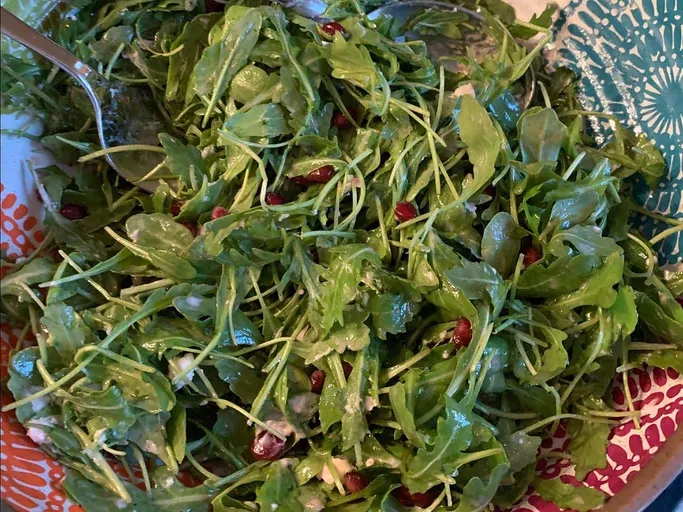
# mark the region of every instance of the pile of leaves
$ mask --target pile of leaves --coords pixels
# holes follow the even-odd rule
[[[151,195],[118,177],[102,157],[87,96],[60,70],[3,56],[3,108],[31,105],[46,127],[43,143],[68,168],[31,169],[46,212],[47,238],[33,256],[6,264],[1,294],[3,318],[23,330],[5,383],[17,401],[10,405],[33,439],[70,470],[63,484],[69,496],[89,511],[269,510],[396,511],[414,507],[462,512],[512,506],[531,487],[560,506],[585,511],[604,502],[601,492],[534,477],[540,443],[564,421],[572,438],[566,454],[575,464],[578,479],[604,464],[610,424],[638,419],[626,386],[628,411],[612,411],[607,388],[643,363],[683,370],[683,273],[659,269],[652,247],[680,223],[650,242],[631,230],[629,214],[643,211],[632,203],[624,179],[638,172],[653,186],[666,169],[662,156],[645,137],[628,132],[613,120],[612,140],[599,147],[586,129],[587,118],[601,114],[580,110],[574,75],[562,68],[548,75],[539,52],[550,39],[551,8],[529,22],[518,22],[508,5],[492,1],[480,5],[484,23],[461,14],[425,13],[409,21],[412,33],[457,37],[482,26],[497,48],[488,56],[454,55],[461,72],[431,60],[423,42],[401,39],[403,29],[389,18],[367,19],[374,2],[347,0],[332,2],[326,15],[335,22],[320,24],[265,2],[117,1],[73,0],[46,28],[51,36],[107,77],[149,88],[170,125],[158,138],[165,155],[164,165],[142,171],[160,182]],[[519,107],[530,77],[537,82],[532,105]],[[185,487],[180,474],[200,485]]]

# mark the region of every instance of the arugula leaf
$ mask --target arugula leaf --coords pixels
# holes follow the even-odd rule
[[[473,178],[465,183],[459,200],[462,204],[471,197],[491,179],[495,171],[495,163],[498,156],[501,144],[499,133],[493,124],[486,110],[474,99],[466,95],[462,97],[460,109],[455,116],[459,130],[460,137],[467,146],[468,157],[473,167]]]
[[[612,307],[617,297],[617,293],[612,287],[621,280],[623,269],[623,256],[617,252],[610,255],[600,269],[594,273],[574,292],[559,297],[548,304],[548,309],[556,315],[565,316],[574,308],[591,305],[606,308]]]
[[[152,374],[133,369],[123,364],[107,360],[103,357],[96,357],[83,371],[93,383],[114,382],[118,384],[125,399],[132,405],[153,414],[172,410],[176,402],[176,397],[167,378],[156,370]],[[86,357],[76,357],[77,362]]]
[[[322,316],[321,331],[324,336],[337,323],[343,324],[343,309],[345,305],[355,298],[357,291],[357,286],[361,279],[362,263],[367,260],[380,266],[381,264],[377,255],[370,247],[359,244],[352,244],[335,248],[331,250],[332,259],[326,277],[326,281],[322,286],[322,292],[320,300],[321,308],[323,309]]]
[[[389,396],[394,413],[394,415],[401,426],[402,431],[413,445],[421,449],[426,449],[424,434],[416,429],[413,413],[408,407],[406,403],[406,390],[403,384],[399,382],[390,388]]]
[[[323,433],[327,433],[331,426],[341,421],[344,416],[344,396],[341,389],[335,383],[330,381],[326,382],[322,392],[319,407],[319,414]]]
[[[548,245],[550,252],[558,258],[564,256],[571,255],[571,249],[564,244],[569,243],[578,253],[586,255],[592,255],[604,258],[617,254],[621,254],[623,251],[612,238],[601,236],[600,230],[587,226],[575,226],[569,229],[559,232],[553,236]]]
[[[332,76],[349,82],[366,90],[373,90],[380,85],[381,81],[377,70],[368,50],[365,46],[358,46],[347,40],[339,33],[327,49],[326,58],[332,69]]]
[[[443,474],[447,474],[448,468],[457,463],[458,459],[469,446],[472,440],[472,425],[473,419],[472,414],[450,397],[446,397],[446,418],[439,418],[437,425],[437,436],[433,448],[429,450],[421,448],[414,457],[410,459],[403,477],[403,482],[411,492],[425,492],[430,488],[439,483],[438,477]]]
[[[462,472],[469,480],[463,488],[463,496],[456,511],[461,512],[473,512],[482,508],[492,500],[502,480],[508,472],[510,466],[504,450],[498,441],[494,438],[489,441],[481,444],[480,448],[498,451],[486,458],[477,462],[471,468],[463,468]]]
[[[628,336],[633,333],[638,323],[638,314],[635,299],[635,293],[632,287],[628,286],[621,286],[618,291],[616,301],[610,309],[609,314],[612,320],[613,336],[615,339]]]
[[[387,334],[397,334],[406,332],[406,325],[414,316],[418,311],[418,305],[412,301],[398,294],[385,294],[373,296],[368,305],[369,310],[372,315],[373,323],[377,336],[381,339],[387,339]]]
[[[642,363],[664,369],[668,368],[672,368],[683,375],[683,351],[679,350],[659,350],[640,354],[636,359],[636,363]]]
[[[637,293],[635,298],[638,314],[638,316],[651,332],[662,339],[671,342],[680,344],[683,343],[683,324],[668,316],[659,304],[643,293]]]
[[[607,465],[607,451],[608,439],[611,430],[609,424],[593,424],[589,422],[570,420],[568,426],[567,431],[571,440],[568,447],[568,451],[575,463],[576,478],[581,482],[591,470],[603,468]],[[610,410],[602,400],[594,397],[589,397],[583,400],[583,405],[592,410],[609,412]]]
[[[449,281],[463,292],[468,299],[488,300],[495,308],[504,299],[507,292],[504,281],[495,269],[486,263],[475,263],[463,260],[460,265],[446,272],[445,274]]]
[[[521,297],[530,297],[551,298],[574,291],[584,282],[601,263],[600,259],[592,255],[580,254],[574,257],[568,256],[562,256],[548,266],[538,265],[531,266],[523,271],[518,280],[516,290],[517,295]]]
[[[266,480],[256,493],[256,501],[260,506],[262,510],[270,510],[278,508],[294,512],[304,512],[304,507],[298,500],[296,494],[297,484],[294,473],[290,467],[291,462],[286,459],[276,464],[271,465],[268,472]]]
[[[263,105],[258,105],[253,107],[246,112],[236,112],[226,121],[225,128],[239,137],[273,137],[288,134],[290,133],[290,129],[280,106],[273,103]]]
[[[497,270],[501,276],[508,276],[514,271],[521,244],[520,239],[525,235],[524,231],[519,228],[511,215],[506,212],[498,212],[487,225],[484,231],[481,244],[481,250],[482,256],[485,262]]]
[[[524,163],[544,162],[548,161],[552,162],[557,161],[560,150],[568,134],[567,126],[560,122],[556,112],[552,108],[531,109],[521,117],[518,123],[518,129],[520,140],[520,146]]]
[[[551,501],[560,507],[576,510],[580,512],[587,512],[601,506],[606,500],[606,496],[601,492],[589,487],[581,486],[576,487],[570,484],[563,483],[559,477],[551,480],[546,480],[536,477],[533,482],[532,485],[543,499]]]
[[[31,301],[30,296],[20,284],[21,283],[27,286],[30,286],[51,280],[56,270],[56,266],[51,258],[36,258],[18,271],[10,274],[2,280],[2,287],[0,290],[0,296],[13,295],[24,301]]]
[[[366,325],[359,323],[350,323],[345,320],[345,326],[334,329],[325,340],[312,345],[309,350],[309,355],[306,359],[306,364],[311,364],[334,351],[342,355],[346,350],[360,351],[370,343],[370,330]]]
[[[83,321],[80,315],[70,306],[63,303],[48,305],[46,308],[41,323],[49,332],[48,343],[55,347],[58,353],[67,360],[70,360],[78,349],[89,342],[92,335],[92,331]]]
[[[514,472],[520,471],[532,464],[536,462],[536,455],[537,451],[540,446],[542,439],[537,436],[530,436],[523,431],[517,431],[512,434],[502,443],[510,465],[510,470]]]
[[[193,71],[191,81],[195,94],[201,97],[210,94],[210,103],[204,118],[205,125],[219,98],[223,96],[234,76],[247,62],[250,53],[257,43],[262,23],[262,15],[259,9],[250,9],[234,21],[226,24],[219,40],[211,44],[203,52],[201,57]],[[236,14],[238,7],[231,7],[226,16],[226,21]]]
[[[159,140],[166,151],[167,155],[164,161],[164,165],[168,168],[171,173],[179,178],[184,182],[186,186],[191,186],[191,181],[192,169],[200,175],[205,173],[204,161],[199,150],[192,146],[185,145],[179,140],[166,133],[159,133]]]
[[[351,449],[357,443],[362,442],[366,435],[368,426],[365,414],[367,397],[375,398],[371,396],[371,385],[374,380],[375,387],[377,383],[377,373],[379,365],[377,343],[372,343],[357,353],[345,392],[344,408],[344,414],[341,419],[342,425],[342,450]]]
[[[187,441],[186,422],[186,413],[185,406],[178,400],[171,412],[171,416],[166,426],[171,448],[177,462],[180,463],[185,459],[185,450]]]
[[[197,16],[184,25],[183,30],[171,46],[170,50],[175,52],[169,58],[168,78],[166,86],[166,101],[172,101],[185,97],[186,92],[191,79],[193,70],[206,46],[206,36],[221,16],[217,14],[206,14]]]
[[[143,413],[137,417],[135,424],[128,430],[128,437],[129,441],[135,443],[141,450],[159,458],[167,467],[172,468],[175,462],[175,455],[171,447],[167,442],[165,424],[169,417],[168,413],[163,412],[158,414]]]

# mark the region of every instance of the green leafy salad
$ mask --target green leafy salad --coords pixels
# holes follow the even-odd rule
[[[629,226],[630,214],[652,215],[632,202],[628,177],[637,174],[653,188],[665,171],[665,160],[645,136],[632,134],[610,116],[582,110],[571,71],[546,69],[540,50],[551,41],[552,7],[528,22],[519,21],[510,7],[496,0],[466,6],[481,12],[483,23],[461,13],[423,12],[401,25],[390,17],[367,18],[379,1],[330,1],[324,22],[311,21],[270,2],[194,0],[69,0],[43,29],[104,76],[149,89],[169,125],[156,146],[116,147],[116,151],[163,152],[163,164],[140,173],[160,183],[152,195],[121,179],[105,162],[87,95],[66,74],[44,63],[2,56],[2,109],[33,110],[46,127],[41,142],[63,166],[31,169],[45,211],[46,239],[32,256],[11,262],[3,256],[2,317],[21,331],[5,384],[16,401],[9,404],[33,440],[68,469],[63,486],[69,497],[89,511],[398,511],[416,509],[468,512],[511,507],[531,488],[561,507],[587,512],[605,501],[601,492],[535,476],[538,457],[566,457],[576,464],[577,479],[606,464],[606,445],[612,424],[639,419],[626,385],[627,410],[613,411],[609,388],[643,364],[683,370],[683,273],[658,267],[655,245],[682,225],[659,216],[670,228],[648,241]],[[494,43],[489,55],[462,54],[432,61],[424,42],[407,34],[456,39],[482,30]],[[540,444],[563,423],[572,439],[565,452],[547,452]],[[605,142],[594,139],[589,122],[610,122],[613,135]]]

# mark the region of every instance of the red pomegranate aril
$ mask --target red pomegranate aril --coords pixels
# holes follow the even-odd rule
[[[344,27],[340,23],[334,22],[329,22],[321,25],[321,30],[330,37],[334,37],[337,32],[344,33],[345,31]]]
[[[413,219],[417,216],[417,211],[414,205],[408,202],[397,202],[396,206],[394,211],[396,219],[400,222],[406,222]]]
[[[305,177],[309,182],[318,183],[322,184],[327,183],[334,177],[336,173],[335,168],[331,165],[326,165],[311,172]]]
[[[285,199],[279,194],[271,192],[267,192],[265,200],[267,205],[281,205],[286,203]]]
[[[402,486],[392,492],[392,495],[398,500],[400,504],[406,507],[412,507],[413,505],[412,495],[406,487]]]
[[[346,379],[348,379],[351,374],[353,370],[353,366],[349,363],[343,360],[342,364],[343,372]]]
[[[60,208],[59,212],[62,216],[69,220],[73,221],[82,219],[87,216],[87,210],[84,206],[76,204],[65,204]]]
[[[527,267],[535,263],[541,259],[542,255],[540,251],[536,248],[532,246],[526,248],[523,252],[524,256],[523,263],[525,267]]]
[[[192,233],[193,237],[196,237],[198,233],[198,228],[197,224],[194,223],[189,221],[183,221],[181,224],[184,226]]]
[[[465,317],[460,317],[456,322],[456,324],[454,328],[452,341],[456,348],[459,349],[465,347],[469,345],[472,339],[472,325],[469,319]]]
[[[438,495],[435,491],[431,489],[424,493],[414,493],[411,495],[414,506],[417,506],[421,508],[426,508],[430,506],[438,496]]]
[[[265,430],[263,430],[257,434],[252,444],[251,450],[252,454],[256,460],[267,461],[272,461],[278,459],[284,451],[285,447],[285,442],[271,433]]]
[[[322,392],[326,375],[324,371],[317,368],[309,377],[311,385],[311,389],[313,393],[319,394]]]
[[[421,508],[426,508],[430,506],[438,496],[438,495],[433,488],[424,493],[410,493],[406,487],[402,486],[391,493],[404,507],[412,507],[417,506]]]
[[[340,130],[345,130],[349,129],[353,127],[353,125],[349,119],[341,112],[335,112],[331,122],[332,126],[333,126]]]
[[[492,199],[495,198],[496,192],[496,190],[494,186],[493,185],[489,185],[483,189],[483,194],[490,196]]]
[[[367,477],[361,473],[356,471],[352,471],[347,473],[344,477],[344,487],[351,493],[355,493],[359,492],[363,490],[369,485],[369,481]]]
[[[214,220],[227,216],[229,212],[226,208],[219,206],[217,206],[212,210],[211,215],[211,219]]]
[[[676,298],[676,300],[681,307],[683,307],[683,297],[680,297]]]
[[[170,210],[171,215],[175,217],[179,215],[181,211],[183,203],[178,201],[173,201],[171,205]]]

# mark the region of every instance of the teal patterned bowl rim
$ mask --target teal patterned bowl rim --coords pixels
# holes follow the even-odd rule
[[[636,181],[634,197],[639,204],[652,211],[683,220],[683,4],[678,0],[572,0],[562,8],[554,27],[557,47],[549,53],[555,64],[567,65],[578,72],[581,82],[581,101],[585,108],[612,114],[637,133],[643,132],[654,141],[663,154],[668,165],[668,174],[660,182],[655,190],[651,190],[640,180]],[[668,237],[657,246],[661,262],[673,264],[683,262],[683,238],[680,232]],[[647,238],[664,229],[663,223],[644,215],[633,218],[633,222]],[[610,128],[592,118],[594,132],[604,135]]]

